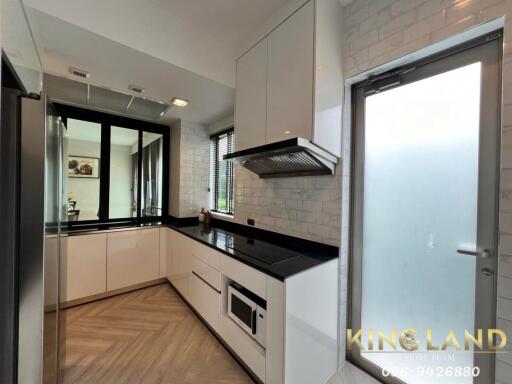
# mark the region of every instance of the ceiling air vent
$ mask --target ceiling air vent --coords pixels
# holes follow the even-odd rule
[[[81,78],[86,79],[90,77],[90,73],[84,70],[73,67],[69,67],[70,73],[73,75]]]
[[[133,92],[143,94],[145,90],[144,87],[139,86],[135,85],[129,85],[129,90]]]

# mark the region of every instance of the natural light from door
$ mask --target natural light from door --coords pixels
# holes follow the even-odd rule
[[[449,330],[456,331],[459,342],[463,346],[464,329],[474,332],[475,304],[475,257],[456,254],[459,248],[475,249],[477,229],[477,204],[481,66],[478,62],[367,97],[365,109],[364,187],[361,329],[381,330],[389,336],[392,329],[417,328],[420,351],[411,353],[385,353],[361,353],[362,357],[381,368],[396,372],[396,367],[408,367],[397,374],[398,378],[409,384],[428,384],[433,383],[468,384],[473,382],[473,377],[435,376],[428,375],[426,369],[440,367],[473,367],[473,353],[469,352],[455,353],[452,347],[445,352],[425,353],[426,329],[432,329],[434,345],[441,346]]]

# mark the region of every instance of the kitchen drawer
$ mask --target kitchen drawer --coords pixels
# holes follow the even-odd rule
[[[217,330],[220,313],[221,294],[220,294],[196,275],[192,274],[190,281],[190,297],[189,299],[191,304],[194,308],[213,328]]]
[[[221,255],[220,270],[225,275],[260,297],[266,300],[267,296],[266,290],[267,280],[266,275],[251,267],[225,255]]]
[[[207,246],[202,244],[198,241],[190,240],[194,243],[191,247],[192,251],[192,254],[206,263],[212,266],[217,267],[219,266],[220,262],[221,253]]]
[[[197,257],[193,257],[192,262],[192,273],[195,274],[220,293],[222,291],[221,286],[222,288],[222,276],[220,272],[203,261]]]

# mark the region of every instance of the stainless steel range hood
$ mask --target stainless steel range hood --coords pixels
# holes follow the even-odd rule
[[[338,158],[334,155],[322,148],[303,138],[295,138],[264,145],[232,153],[224,156],[223,158],[234,163],[239,164],[260,176],[260,178],[272,178],[306,176],[333,175]]]

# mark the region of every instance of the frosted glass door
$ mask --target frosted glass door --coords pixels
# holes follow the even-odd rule
[[[355,248],[359,274],[356,324],[366,333],[371,328],[375,333],[375,350],[363,352],[356,358],[373,367],[382,375],[382,369],[392,372],[394,377],[385,379],[390,382],[397,379],[409,384],[468,384],[479,381],[466,372],[476,367],[487,375],[485,363],[480,364],[472,348],[468,351],[458,351],[452,346],[445,351],[426,351],[427,330],[431,330],[433,345],[441,347],[450,331],[454,331],[460,345],[464,350],[464,329],[474,333],[476,328],[485,328],[491,325],[493,309],[494,259],[494,174],[496,167],[497,108],[490,111],[496,115],[489,119],[488,100],[484,100],[489,90],[488,62],[474,59],[475,54],[460,57],[462,65],[448,62],[434,64],[430,76],[428,65],[411,79],[391,89],[365,93],[360,99],[359,117],[364,120],[364,132],[357,134],[356,157],[356,225]],[[420,344],[416,353],[407,352],[400,346],[395,350],[385,342],[384,352],[378,350],[378,330],[389,336],[395,328],[399,334],[410,327],[418,330],[413,339]],[[489,248],[489,257],[484,259],[483,248]],[[367,346],[367,335],[362,342]]]

